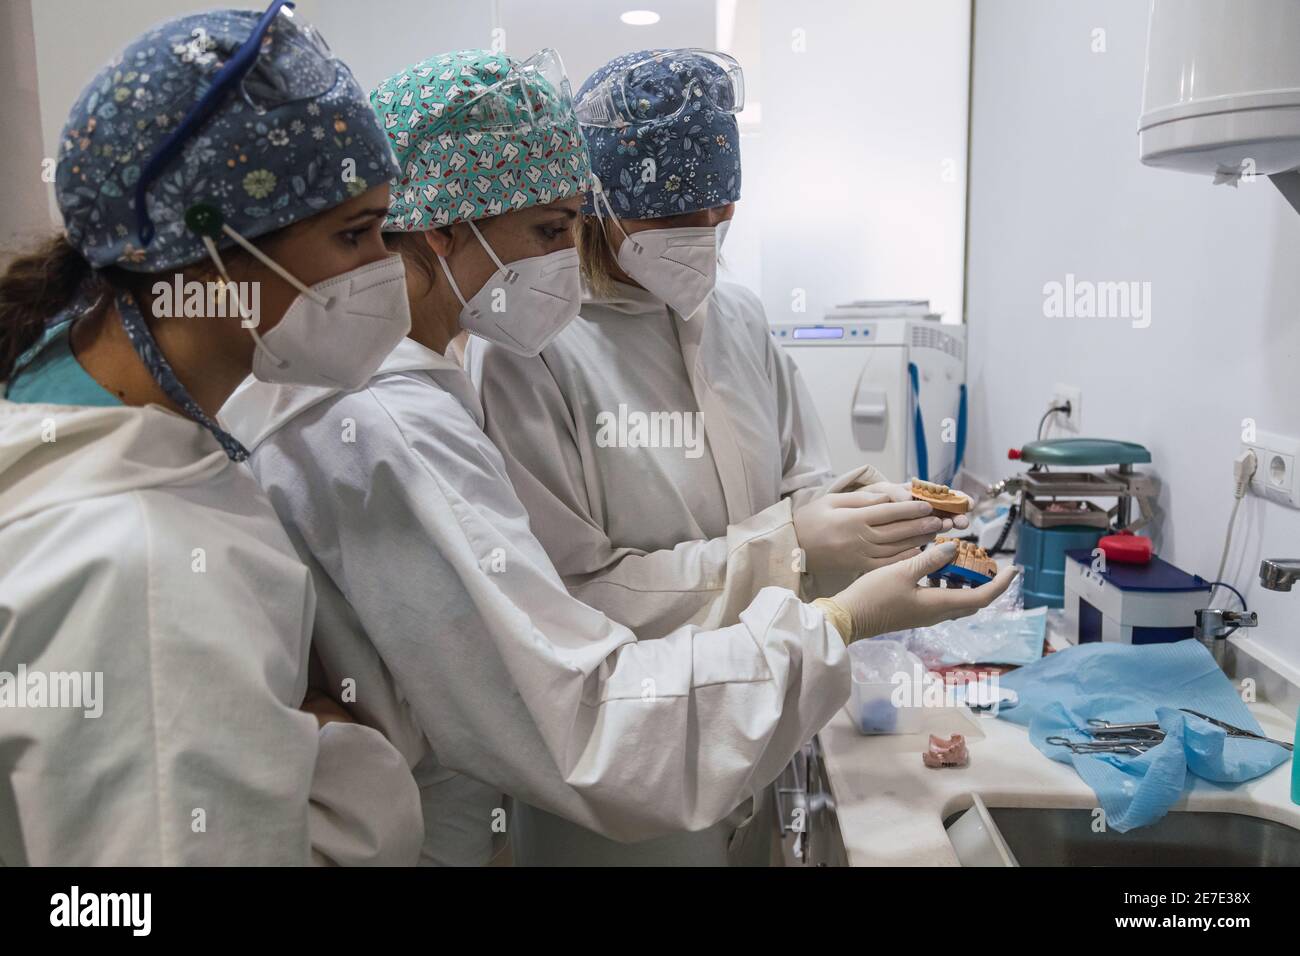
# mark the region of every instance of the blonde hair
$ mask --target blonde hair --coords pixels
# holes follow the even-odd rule
[[[583,215],[578,224],[578,244],[581,274],[595,298],[608,298],[614,293],[616,262],[604,232],[602,220],[594,215]]]

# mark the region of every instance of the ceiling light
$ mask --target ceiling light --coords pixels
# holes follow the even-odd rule
[[[660,19],[660,15],[654,11],[646,10],[631,10],[621,14],[620,19],[624,24],[635,26],[646,26],[656,24]]]

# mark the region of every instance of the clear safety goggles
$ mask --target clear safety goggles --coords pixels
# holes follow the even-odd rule
[[[573,101],[571,89],[559,52],[551,48],[544,48],[526,59],[512,64],[503,78],[493,84],[460,94],[452,108],[455,116],[467,118],[472,129],[489,132],[503,132],[525,128],[537,128],[573,121]]]
[[[249,35],[212,78],[205,93],[155,151],[145,165],[135,187],[138,235],[142,245],[148,245],[155,232],[145,201],[146,190],[181,152],[186,142],[219,110],[231,94],[238,94],[254,111],[260,114],[292,102],[320,97],[334,88],[338,80],[338,60],[314,27],[294,17],[292,0],[273,0]],[[201,29],[196,29],[188,40],[175,44],[175,55],[202,63],[220,58],[216,42]]]
[[[744,72],[736,59],[722,52],[693,48],[651,56],[607,77],[585,94],[574,106],[579,123],[589,126],[615,128],[637,124],[671,120],[686,110],[693,100],[703,100],[711,109],[738,114],[744,107]]]
[[[320,97],[332,90],[338,81],[338,61],[328,44],[314,26],[294,16],[292,3],[287,1],[276,10],[267,29],[258,39],[257,55],[240,82],[240,95],[259,114],[291,102]]]

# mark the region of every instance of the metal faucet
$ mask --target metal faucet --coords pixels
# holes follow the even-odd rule
[[[1259,571],[1259,577],[1261,586],[1269,590],[1284,592],[1290,591],[1293,584],[1300,580],[1300,559],[1262,559]]]
[[[1257,627],[1258,620],[1255,612],[1228,610],[1208,607],[1195,611],[1195,621],[1194,636],[1203,643],[1212,655],[1217,664],[1222,667],[1227,637],[1241,627]],[[1262,559],[1259,571],[1259,578],[1262,587],[1269,590],[1284,592],[1292,590],[1292,586],[1300,581],[1300,559]]]
[[[1239,611],[1214,608],[1203,608],[1195,611],[1195,622],[1194,635],[1210,652],[1216,662],[1222,669],[1226,643],[1226,638],[1241,627],[1257,627],[1257,613],[1250,611]]]

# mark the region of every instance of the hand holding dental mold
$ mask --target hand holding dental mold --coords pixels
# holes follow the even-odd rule
[[[796,535],[807,556],[809,571],[868,572],[915,556],[939,534],[968,527],[967,515],[942,509],[931,500],[914,498],[916,486],[926,482],[890,483],[874,466],[865,467],[836,481],[829,492],[797,510],[794,516]],[[948,491],[968,507],[971,500],[960,493]]]
[[[957,555],[957,543],[950,541],[926,549],[923,553],[863,575],[833,598],[816,601],[848,642],[910,628],[931,626],[940,622],[967,616],[990,604],[1005,591],[1018,572],[1018,568],[1010,566],[1000,571],[987,583],[977,587],[920,586],[919,579],[935,574],[954,561]]]
[[[908,490],[911,497],[916,500],[927,502],[938,512],[953,516],[954,522],[958,516],[963,518],[973,505],[971,499],[966,495],[947,486],[914,478]],[[966,527],[965,522],[959,527]]]

